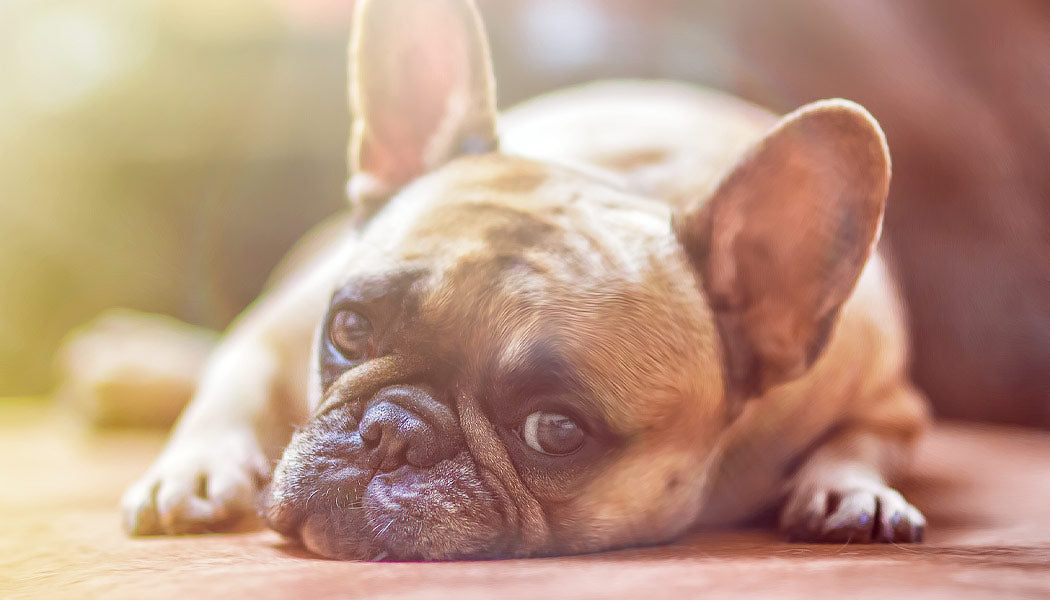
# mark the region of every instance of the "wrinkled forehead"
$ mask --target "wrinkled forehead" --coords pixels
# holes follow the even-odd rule
[[[362,240],[362,260],[375,264],[420,261],[437,270],[446,270],[465,262],[488,259],[497,262],[513,257],[544,255],[554,256],[564,265],[634,274],[656,240],[667,238],[670,232],[670,209],[662,202],[636,197],[617,187],[617,181],[566,168],[498,154],[462,157],[406,187],[390,201],[382,213],[366,228]]]
[[[412,333],[435,342],[428,345],[474,380],[528,379],[557,376],[592,392],[592,401],[622,410],[631,400],[611,395],[642,397],[656,410],[651,391],[668,384],[663,374],[682,358],[679,345],[696,343],[703,333],[683,311],[697,309],[673,304],[694,294],[691,281],[683,281],[669,226],[669,212],[584,177],[573,177],[534,163],[497,161],[480,166],[474,158],[469,169],[445,168],[440,178],[424,179],[398,197],[381,218],[393,220],[374,223],[364,237],[364,249],[343,285],[350,288],[370,287],[369,295],[394,298],[412,322]],[[637,414],[623,417],[636,424]]]

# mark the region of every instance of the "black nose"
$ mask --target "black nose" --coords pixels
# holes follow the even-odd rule
[[[462,442],[455,416],[450,408],[436,399],[428,389],[416,386],[396,386],[383,389],[373,398],[365,412],[359,426],[359,433],[369,455],[367,461],[370,467],[383,471],[391,471],[406,464],[421,467],[428,467],[454,455]]]

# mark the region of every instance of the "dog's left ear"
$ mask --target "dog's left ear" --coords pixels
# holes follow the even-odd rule
[[[823,350],[841,307],[851,293],[878,239],[890,177],[890,164],[885,139],[876,121],[860,106],[842,99],[810,104],[789,115],[743,158],[706,202],[675,216],[674,230],[696,270],[714,314],[722,342],[729,394],[736,398],[756,397],[775,385],[795,379],[805,373]]]
[[[356,12],[350,48],[349,92],[352,126],[349,153],[351,179],[349,189],[356,210],[368,213],[406,183],[461,154],[489,152],[497,148],[495,92],[489,49],[479,14],[471,0],[360,0]]]

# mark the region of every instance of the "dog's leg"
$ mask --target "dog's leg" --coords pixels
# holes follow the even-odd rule
[[[132,534],[168,533],[173,534],[207,530],[247,515],[253,506],[255,494],[267,477],[269,461],[261,446],[259,430],[264,428],[262,406],[272,402],[278,360],[270,349],[251,345],[241,340],[223,343],[211,361],[196,396],[178,423],[164,451],[143,478],[129,489],[122,500],[125,528]]]
[[[787,497],[780,519],[780,528],[795,541],[847,543],[892,542],[905,543],[922,541],[926,521],[920,511],[906,501],[902,495],[886,483],[906,463],[910,447],[924,420],[923,401],[909,386],[897,388],[879,403],[886,409],[868,419],[854,422],[836,433],[812,452],[789,483]]]
[[[272,466],[297,424],[301,423],[307,410],[305,392],[313,330],[325,311],[329,288],[323,263],[306,275],[283,285],[249,309],[234,325],[210,358],[196,394],[177,424],[165,449],[141,480],[134,484],[122,498],[124,527],[132,534],[173,534],[225,529],[255,514],[256,496],[271,476]]]

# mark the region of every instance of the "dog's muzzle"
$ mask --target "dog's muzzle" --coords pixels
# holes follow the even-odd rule
[[[275,472],[266,517],[271,527],[284,535],[301,540],[311,551],[334,558],[368,559],[380,556],[429,560],[492,555],[502,543],[501,531],[505,529],[503,515],[481,478],[463,439],[454,408],[428,387],[413,385],[385,386],[363,405],[359,402],[345,402],[326,409],[295,434]]]

